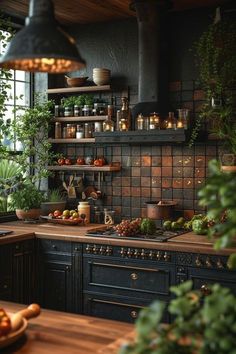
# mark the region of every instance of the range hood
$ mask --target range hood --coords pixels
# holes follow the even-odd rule
[[[139,79],[138,84],[138,104],[133,107],[132,112],[133,117],[136,117],[139,113],[143,113],[143,115],[148,115],[152,112],[162,113],[167,111],[167,105],[168,75],[167,64],[168,60],[167,47],[166,34],[168,27],[167,16],[167,12],[171,4],[169,0],[135,0],[130,4],[131,8],[135,10],[137,15],[139,42],[139,70],[138,75]]]

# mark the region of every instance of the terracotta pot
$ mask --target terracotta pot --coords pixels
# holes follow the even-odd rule
[[[41,209],[31,209],[27,211],[20,209],[16,209],[16,214],[18,218],[18,219],[23,220],[32,220],[39,219],[39,218],[41,214]]]
[[[147,206],[147,217],[151,219],[158,220],[167,220],[172,218],[173,210],[174,207],[177,203],[173,201],[149,201],[151,202],[146,202]]]

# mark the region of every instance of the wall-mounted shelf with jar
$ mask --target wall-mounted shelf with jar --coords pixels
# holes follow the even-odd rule
[[[110,91],[111,90],[111,86],[109,85],[104,85],[102,86],[88,86],[76,87],[58,88],[52,88],[47,90],[47,93],[50,94],[57,94],[66,93],[70,93],[81,92],[79,93],[88,92]]]

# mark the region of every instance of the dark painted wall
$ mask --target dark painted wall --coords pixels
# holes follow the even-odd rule
[[[210,144],[206,142],[190,148],[186,145],[182,146],[173,145],[169,146],[138,146],[130,147],[125,145],[119,146],[73,145],[64,145],[64,154],[74,159],[79,156],[93,155],[94,157],[104,155],[108,162],[119,160],[122,164],[122,171],[118,173],[107,174],[102,187],[105,193],[105,197],[101,205],[116,210],[117,221],[124,217],[136,217],[145,216],[146,209],[145,204],[146,200],[175,199],[178,203],[177,210],[188,217],[201,210],[198,205],[197,196],[197,189],[203,185],[208,172],[207,167],[208,161],[218,155],[218,147],[214,143]],[[85,74],[92,79],[92,67],[106,67],[111,69],[114,86],[121,87],[120,92],[115,92],[119,99],[123,89],[127,84],[130,88],[130,101],[132,105],[137,103],[138,69],[138,36],[136,19],[105,23],[75,26],[69,30],[76,38],[79,50],[87,63],[87,68],[80,74]],[[193,53],[189,51],[194,42],[213,20],[215,11],[203,9],[178,13],[170,13],[167,22],[163,26],[163,30],[168,31],[169,54],[164,60],[168,61],[168,84],[169,90],[167,92],[169,103],[167,110],[175,110],[182,107],[189,108],[193,119],[197,115],[202,104],[204,97],[197,81],[197,71],[195,67]],[[87,175],[87,184],[98,183],[92,180],[92,176]],[[49,83],[50,87],[54,86],[51,77]],[[160,90],[166,90],[160,85]],[[79,73],[73,73],[74,77]],[[54,75],[53,80],[58,79]],[[63,146],[58,146],[59,150]]]

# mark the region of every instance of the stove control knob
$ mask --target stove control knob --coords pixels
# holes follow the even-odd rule
[[[99,250],[99,253],[103,255],[104,253],[105,255],[106,249],[105,251],[105,247],[101,246]]]
[[[141,250],[141,254],[140,254],[142,259],[143,259],[147,256],[146,255],[145,249],[143,249]]]
[[[125,257],[127,253],[126,249],[122,247],[120,251],[120,255],[123,257]]]
[[[91,253],[93,248],[91,245],[87,244],[86,248],[85,249],[86,253]]]
[[[153,259],[154,255],[153,251],[150,251],[148,255],[149,260],[150,259]]]
[[[163,257],[166,262],[169,261],[170,261],[170,254],[169,254],[166,252],[165,252]]]
[[[211,261],[209,257],[207,257],[205,263],[208,268],[211,268],[213,266]]]
[[[110,256],[111,254],[112,256],[112,247],[108,246],[107,246],[105,251],[106,255]]]
[[[196,266],[199,267],[203,264],[202,263],[201,260],[199,256],[198,255],[195,261]]]
[[[158,251],[156,256],[157,258],[157,260],[161,260],[162,256],[161,252],[159,251]]]
[[[133,254],[135,258],[139,258],[140,254],[139,250],[137,249],[135,249],[134,254]]]
[[[99,250],[99,249],[95,244],[92,249],[92,253],[95,254],[97,254]]]
[[[218,257],[216,264],[218,269],[220,269],[224,268],[224,265],[221,259],[219,258]]]
[[[127,253],[127,255],[129,258],[133,256],[133,252],[134,253],[132,249],[128,248]]]

